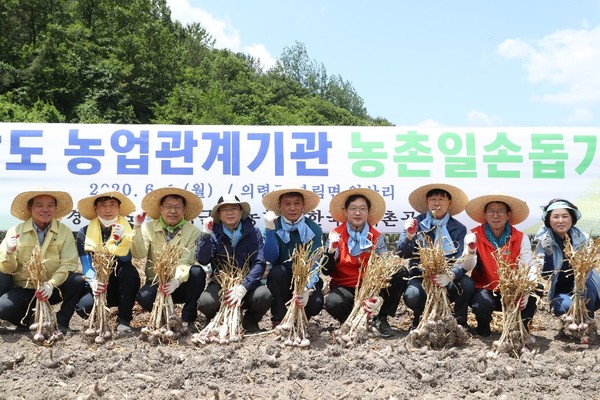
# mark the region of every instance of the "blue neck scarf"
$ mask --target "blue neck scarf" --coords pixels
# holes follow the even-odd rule
[[[488,240],[494,247],[494,248],[498,248],[502,247],[510,240],[511,228],[510,223],[506,222],[504,230],[501,235],[500,238],[496,238],[492,232],[487,222],[484,226],[485,233]]]
[[[434,244],[441,243],[445,255],[449,255],[455,253],[457,250],[447,229],[447,224],[451,215],[448,213],[441,219],[435,219],[429,210],[426,217],[420,224],[423,229],[423,231],[428,232],[435,228]]]
[[[369,233],[370,229],[368,224],[365,224],[363,228],[360,232],[354,230],[347,221],[347,231],[349,235],[348,245],[350,254],[353,256],[357,256],[361,253],[371,248],[373,243],[369,240]]]
[[[282,215],[280,219],[281,225],[282,227],[276,232],[281,239],[286,244],[290,242],[290,232],[294,231],[298,231],[300,237],[301,243],[307,243],[312,240],[315,235],[313,231],[309,228],[305,221],[305,216],[303,215],[295,222],[293,223],[288,220]]]
[[[242,234],[241,233],[242,223],[241,225],[241,221],[233,231],[229,230],[224,224],[223,227],[223,231],[226,236],[231,240],[233,247],[235,247],[241,238]]]

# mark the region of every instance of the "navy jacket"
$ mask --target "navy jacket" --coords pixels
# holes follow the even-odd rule
[[[405,259],[409,259],[409,268],[412,276],[417,276],[421,274],[420,269],[415,268],[420,262],[420,258],[418,254],[418,248],[416,240],[419,235],[427,234],[433,242],[435,235],[435,230],[433,229],[428,232],[423,232],[420,222],[426,218],[426,214],[420,214],[415,218],[417,222],[417,231],[412,240],[408,241],[407,232],[403,229],[397,244],[397,251],[399,256]],[[462,256],[464,248],[464,238],[467,232],[466,227],[457,220],[450,216],[446,227],[456,249],[454,253],[447,255],[447,258],[453,261]],[[462,268],[456,267],[452,269],[457,279],[461,279],[465,272]]]
[[[242,227],[241,234],[241,238],[234,248],[230,238],[224,233],[222,223],[215,223],[211,235],[201,235],[197,247],[197,259],[200,264],[205,265],[210,264],[214,271],[218,271],[221,264],[227,261],[227,255],[235,260],[236,265],[241,268],[247,263],[250,269],[242,284],[249,292],[261,285],[261,280],[266,268],[266,262],[264,258],[263,251],[264,239],[259,229],[255,227],[255,221],[249,217],[241,221]]]

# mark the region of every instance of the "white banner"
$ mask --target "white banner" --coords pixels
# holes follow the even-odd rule
[[[261,228],[264,209],[260,200],[265,193],[287,183],[298,183],[319,194],[322,199],[319,208],[308,216],[328,231],[336,225],[329,215],[329,201],[338,192],[355,187],[369,187],[382,194],[387,204],[387,213],[377,227],[384,233],[400,233],[406,218],[415,214],[406,200],[411,191],[425,183],[442,182],[461,187],[470,198],[501,191],[528,202],[531,215],[519,228],[533,234],[540,225],[541,207],[555,197],[563,197],[575,203],[584,215],[578,226],[588,233],[599,234],[600,212],[597,206],[600,192],[600,158],[598,147],[599,128],[489,127],[482,128],[259,126],[96,125],[80,124],[20,124],[0,123],[0,181],[3,188],[0,200],[0,231],[19,222],[9,214],[12,200],[19,193],[41,187],[70,192],[76,205],[78,200],[108,188],[124,193],[139,207],[145,194],[156,188],[170,185],[185,188],[199,194],[205,209],[196,223],[207,216],[221,194],[232,193],[251,204],[253,217]],[[74,211],[62,221],[75,230],[87,223]],[[470,228],[476,225],[464,212],[456,217]]]

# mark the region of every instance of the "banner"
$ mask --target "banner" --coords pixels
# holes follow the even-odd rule
[[[329,201],[337,192],[356,187],[368,187],[379,192],[387,202],[387,212],[376,228],[385,233],[400,233],[406,218],[416,215],[406,200],[411,191],[427,183],[442,182],[461,187],[469,197],[502,192],[526,201],[530,209],[529,218],[517,227],[532,235],[541,224],[541,206],[556,197],[566,198],[579,206],[583,216],[578,225],[584,231],[597,234],[600,230],[600,212],[597,205],[600,192],[600,167],[598,151],[598,128],[494,127],[472,128],[448,127],[360,127],[116,125],[0,123],[0,182],[3,188],[0,200],[0,231],[20,222],[10,215],[11,202],[18,193],[42,187],[70,192],[75,205],[80,199],[110,188],[128,196],[139,209],[143,197],[155,188],[173,186],[191,190],[203,200],[204,210],[195,223],[199,224],[206,217],[221,195],[232,192],[251,204],[252,215],[261,229],[264,210],[261,200],[264,194],[285,184],[296,183],[317,193],[321,199],[320,206],[308,216],[321,225],[326,233],[336,225],[329,213]],[[77,211],[62,220],[75,231],[86,224]],[[456,217],[469,228],[477,225],[463,212]]]

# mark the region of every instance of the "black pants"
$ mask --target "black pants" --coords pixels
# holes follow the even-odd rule
[[[281,321],[287,312],[287,308],[286,303],[292,298],[293,294],[291,285],[292,281],[292,270],[282,265],[273,265],[269,272],[267,280],[267,286],[273,297],[273,302],[271,306],[272,321]],[[323,307],[323,290],[322,292],[323,283],[320,278],[315,285],[315,289],[311,295],[304,309],[307,317],[309,318],[318,314]]]
[[[34,302],[35,290],[17,287],[13,287],[0,297],[0,319],[8,321],[18,326],[27,327],[32,323]],[[48,301],[53,305],[62,302],[60,309],[57,313],[57,321],[60,326],[68,326],[76,305],[82,295],[85,285],[84,277],[78,273],[69,273],[68,277],[62,285],[57,288],[55,287]]]
[[[332,285],[330,292],[325,301],[324,308],[330,315],[341,323],[345,322],[353,309],[354,303],[355,287],[334,286]]]
[[[182,283],[171,295],[172,299],[175,304],[184,304],[181,317],[184,322],[194,322],[197,317],[197,302],[205,287],[206,281],[206,273],[202,267],[195,265],[190,268],[189,277],[187,281]],[[137,296],[137,300],[144,310],[151,311],[157,294],[158,285],[151,282],[147,282],[140,289]]]
[[[118,317],[120,321],[131,321],[133,309],[137,294],[140,288],[140,277],[137,271],[131,262],[127,263],[118,263],[116,267],[110,275],[106,294],[108,308],[118,306]],[[83,296],[79,301],[75,310],[80,317],[86,319],[93,308],[94,298],[91,287],[86,283],[86,287]]]
[[[325,301],[324,308],[330,315],[341,323],[345,322],[352,311],[354,305],[355,287],[334,286],[332,283],[330,293]],[[380,310],[379,316],[383,317],[394,316],[400,301],[400,298],[405,290],[407,285],[407,280],[405,279],[408,275],[408,271],[403,269],[391,277],[389,288],[382,289],[379,294],[384,301]]]
[[[262,285],[252,290],[247,292],[242,301],[241,308],[247,310],[244,315],[244,321],[255,323],[259,323],[271,306],[272,300],[272,295],[266,286]],[[198,307],[202,313],[206,316],[207,320],[211,320],[219,310],[221,306],[221,301],[219,293],[222,287],[216,282],[211,282],[201,296],[198,303]]]
[[[0,272],[0,297],[10,290],[12,286],[13,279],[11,274],[7,274]]]
[[[403,268],[391,277],[390,282],[390,286],[382,290],[380,294],[384,301],[380,311],[379,316],[384,317],[394,317],[396,313],[402,294],[404,293],[407,286],[408,270]]]
[[[485,289],[476,289],[471,305],[473,313],[475,314],[478,324],[490,325],[493,311],[502,311],[501,294]],[[521,313],[522,319],[526,327],[533,317],[537,308],[537,302],[535,296],[529,296],[525,309]]]
[[[466,325],[467,321],[467,317],[468,307],[475,291],[474,283],[470,277],[466,275],[452,282],[447,287],[449,301],[454,303],[454,315],[459,324]],[[414,318],[413,325],[418,324],[424,309],[427,297],[422,285],[423,278],[413,278],[408,282],[403,299],[404,298],[405,305],[412,310],[414,314]]]

